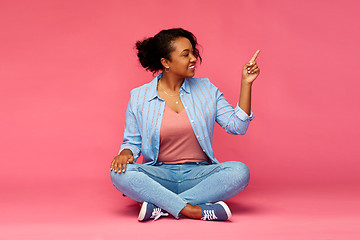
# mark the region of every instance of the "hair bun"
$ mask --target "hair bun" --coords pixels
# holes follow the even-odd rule
[[[144,68],[148,68],[150,66],[151,60],[150,58],[153,47],[153,37],[149,37],[151,38],[144,39],[143,41],[137,41],[136,44],[136,49],[138,50],[138,54],[137,55],[141,64]]]

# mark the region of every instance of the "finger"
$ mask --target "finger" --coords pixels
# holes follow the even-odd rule
[[[249,62],[251,61],[247,62],[244,66],[244,68],[252,67],[255,63],[256,64],[255,60],[254,62]]]
[[[255,61],[260,51],[260,50],[261,49],[257,50],[250,61],[251,62]]]
[[[249,68],[247,71],[248,74],[251,74],[257,67],[257,66],[254,68]]]
[[[123,166],[123,173],[126,171],[127,163],[124,163]]]
[[[246,69],[247,71],[251,71],[255,66],[257,66],[256,62],[254,61],[255,62],[250,62],[246,65]]]
[[[256,64],[255,65],[248,67],[247,66],[247,70],[251,72],[252,71],[258,67]]]
[[[122,173],[122,163],[121,161],[118,165],[118,169],[119,167],[118,172],[119,174]]]
[[[121,173],[125,172],[127,162],[123,162],[125,163],[121,163],[121,170],[119,170],[119,173]]]
[[[118,163],[114,162],[113,167],[115,174],[117,171],[117,164]]]
[[[114,166],[115,159],[113,159],[110,166],[110,170],[113,170],[113,166]]]
[[[126,162],[122,162],[121,165],[121,171],[120,169],[119,173],[124,172],[125,172],[127,161],[126,159]],[[124,160],[123,159],[123,161],[124,161]]]
[[[255,73],[259,72],[259,68],[254,69],[256,70],[251,71],[251,73]]]
[[[257,69],[259,68],[257,66],[253,68],[249,71],[252,72],[254,72],[256,68]]]

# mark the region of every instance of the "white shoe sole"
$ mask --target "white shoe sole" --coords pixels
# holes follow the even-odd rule
[[[148,203],[147,202],[143,202],[143,204],[142,204],[138,218],[139,221],[143,221],[145,217]]]
[[[231,212],[229,208],[226,203],[222,201],[219,201],[214,204],[220,204],[225,210],[228,217],[229,220],[232,216]]]

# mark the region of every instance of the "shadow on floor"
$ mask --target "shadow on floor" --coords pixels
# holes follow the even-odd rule
[[[226,201],[226,202],[230,209],[233,214],[252,214],[263,213],[265,210],[261,206],[251,205],[246,204],[237,202],[235,201]]]

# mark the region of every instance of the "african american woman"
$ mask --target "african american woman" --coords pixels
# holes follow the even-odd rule
[[[252,85],[260,72],[255,60],[261,50],[256,52],[250,61],[243,66],[242,71],[240,98],[235,108],[227,102],[221,91],[206,78],[194,78],[195,70],[201,59],[196,38],[192,33],[181,28],[175,28],[161,31],[154,36],[136,43],[137,55],[142,66],[147,70],[158,74],[152,81],[133,89],[127,106],[123,141],[118,155],[111,162],[110,171],[112,183],[121,193],[141,204],[138,220],[144,221],[170,215],[178,219],[180,214],[192,219],[225,221],[231,217],[231,212],[225,201],[240,193],[249,183],[250,176],[248,167],[244,163],[237,161],[230,161],[220,162],[215,158],[212,146],[214,125],[216,121],[228,134],[241,135],[246,133],[249,123],[254,117],[251,107],[251,93]],[[143,164],[135,163],[141,153],[143,157]]]

